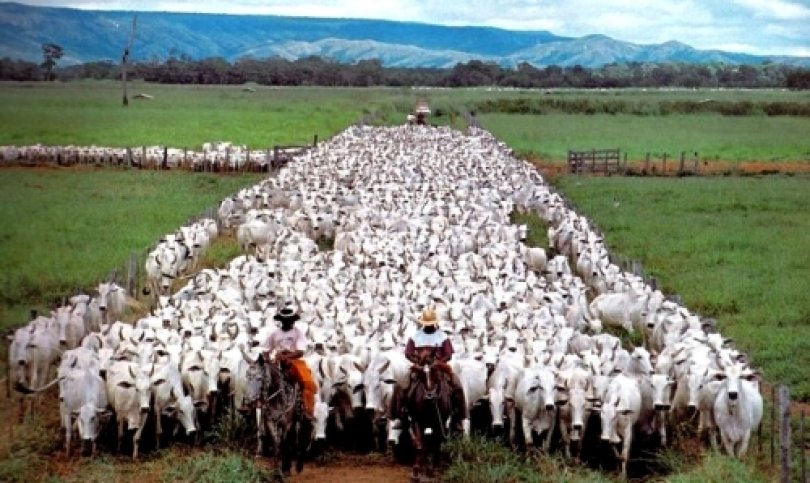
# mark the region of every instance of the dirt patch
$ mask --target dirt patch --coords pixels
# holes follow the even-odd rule
[[[386,466],[378,464],[356,466],[350,463],[341,462],[323,466],[319,466],[310,464],[305,467],[303,472],[299,474],[293,474],[289,481],[296,483],[326,483],[347,482],[360,483],[393,482],[410,482],[411,471],[410,467],[392,464]]]

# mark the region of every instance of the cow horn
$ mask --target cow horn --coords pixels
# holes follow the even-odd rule
[[[134,380],[136,377],[131,365],[127,367],[130,375]]]

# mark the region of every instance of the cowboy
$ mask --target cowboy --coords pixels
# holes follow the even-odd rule
[[[311,371],[303,357],[308,344],[307,338],[303,331],[294,325],[300,317],[292,308],[284,307],[273,318],[280,322],[281,326],[271,333],[263,345],[263,349],[266,355],[275,350],[274,360],[284,366],[288,366],[290,374],[301,384],[303,400],[306,414],[310,420],[314,420],[315,395],[317,391],[317,386]]]
[[[421,358],[426,356],[434,361],[434,365],[445,373],[450,387],[454,410],[457,416],[456,423],[469,417],[463,389],[457,376],[448,363],[452,357],[454,350],[451,342],[446,333],[438,328],[438,322],[435,311],[431,309],[425,309],[420,320],[422,329],[414,334],[408,341],[405,350],[405,357],[415,365],[423,364]],[[413,386],[413,376],[409,387],[404,394],[409,394]],[[405,404],[400,404],[400,409],[405,409]]]

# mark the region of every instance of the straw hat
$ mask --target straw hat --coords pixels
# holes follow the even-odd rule
[[[420,321],[422,326],[437,326],[438,322],[435,311],[432,309],[425,309],[422,314]]]
[[[293,309],[289,307],[285,307],[280,310],[274,317],[274,319],[279,321],[283,323],[284,322],[294,322],[300,319],[300,316]]]

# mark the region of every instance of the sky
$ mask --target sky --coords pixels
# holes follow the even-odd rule
[[[346,18],[368,18],[459,26],[489,26],[515,30],[546,30],[558,35],[576,37],[592,34],[603,34],[620,40],[643,44],[652,44],[675,40],[700,49],[713,49],[762,55],[789,55],[810,57],[810,0],[485,0],[165,0],[14,0],[20,3],[41,6],[61,6],[84,9],[221,13]]]

